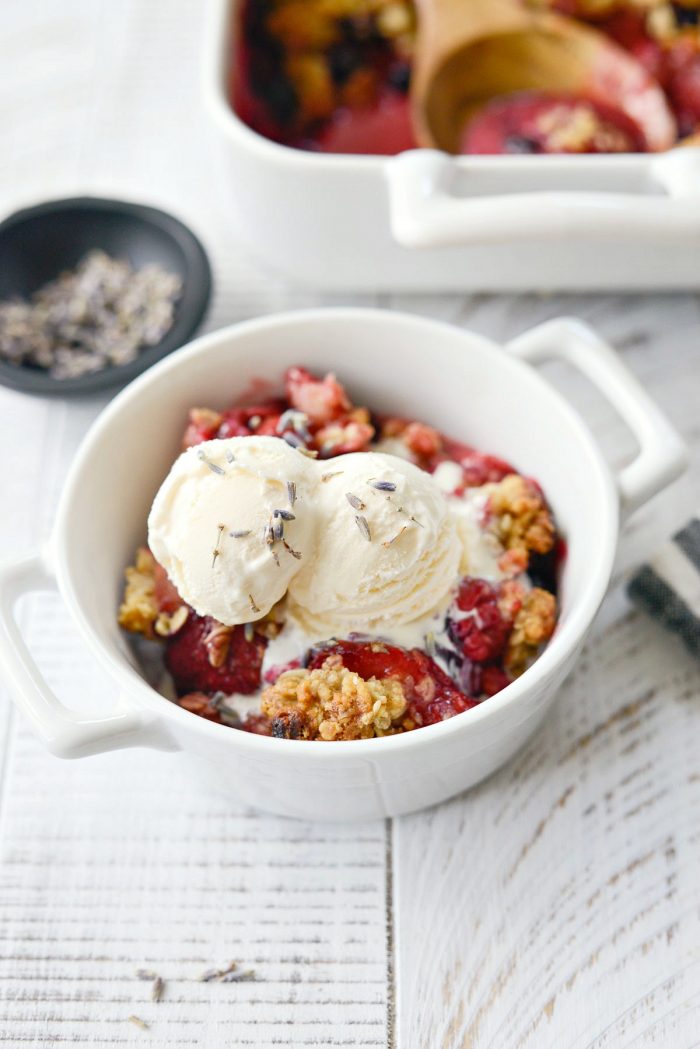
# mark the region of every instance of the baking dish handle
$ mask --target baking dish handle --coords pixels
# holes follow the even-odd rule
[[[537,158],[527,158],[529,182],[535,184],[541,170],[544,187],[533,191],[469,196],[453,192],[463,159],[429,149],[407,151],[387,162],[391,232],[398,245],[409,248],[430,248],[464,246],[473,243],[504,243],[526,239],[554,241],[580,237],[587,242],[615,238],[648,243],[652,240],[695,240],[700,234],[700,149],[680,148],[648,158],[648,193],[545,189],[553,174],[537,167]]]
[[[43,678],[26,645],[15,620],[15,607],[20,597],[31,592],[56,589],[56,581],[45,554],[38,554],[19,561],[0,566],[0,667],[14,699],[32,723],[34,730],[53,754],[66,758],[79,757],[131,746],[145,746],[158,749],[174,749],[174,745],[150,719],[134,709],[122,698],[109,714],[92,717],[70,710],[59,701]]]
[[[619,413],[637,440],[639,448],[636,458],[618,473],[617,480],[623,516],[628,516],[676,479],[686,468],[688,460],[687,449],[678,433],[613,349],[600,338],[596,332],[578,319],[564,317],[549,321],[519,336],[506,346],[509,351],[531,363],[554,359],[566,361],[584,374]]]

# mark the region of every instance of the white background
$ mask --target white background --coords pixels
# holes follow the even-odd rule
[[[409,1049],[617,1049],[700,1046],[700,670],[679,645],[627,606],[620,585],[625,573],[688,516],[698,499],[700,307],[696,296],[334,297],[332,302],[373,302],[447,319],[503,340],[559,312],[578,312],[619,346],[627,362],[680,427],[695,451],[691,474],[634,518],[623,540],[617,579],[575,673],[545,730],[512,764],[479,788],[437,809],[385,825],[321,827],[262,817],[201,789],[177,757],[130,751],[68,764],[46,755],[3,695],[0,712],[0,1042],[13,1047],[90,1046],[385,1046]],[[217,283],[208,328],[264,313],[332,301],[307,290],[293,290],[240,252],[227,227],[223,197],[212,175],[208,135],[198,96],[202,5],[195,0],[4,0],[0,25],[0,206],[6,213],[20,203],[82,190],[113,192],[161,204],[193,223],[211,253]],[[0,390],[1,555],[28,553],[47,536],[65,472],[86,428],[104,402],[43,402]],[[109,702],[111,687],[89,660],[57,601],[41,597],[22,610],[22,620],[45,670],[67,702],[93,708]],[[589,420],[615,463],[630,453],[630,440],[604,404],[580,379],[554,368],[551,375]],[[195,982],[201,969],[233,959],[255,970],[256,981],[222,986]],[[168,980],[164,1002],[152,1004],[133,971],[146,964]],[[146,1032],[127,1022],[132,1013],[152,1024]]]

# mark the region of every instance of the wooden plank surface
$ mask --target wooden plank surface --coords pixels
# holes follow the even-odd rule
[[[537,739],[510,765],[468,795],[386,826],[317,827],[260,816],[208,792],[180,758],[135,750],[68,764],[47,756],[2,695],[0,707],[0,1042],[12,1046],[94,1045],[159,1046],[385,1046],[389,1049],[689,1049],[700,1044],[699,818],[700,672],[678,645],[628,608],[619,588],[624,574],[695,509],[700,488],[698,417],[700,307],[696,296],[347,297],[333,302],[374,302],[452,321],[502,340],[559,313],[579,313],[617,343],[629,364],[683,430],[695,453],[690,475],[631,520],[621,545],[616,585],[555,712]],[[209,149],[198,98],[199,2],[28,1],[4,8],[0,47],[0,195],[5,203],[99,186],[159,202],[192,220],[211,252],[218,281],[209,328],[264,312],[332,301],[264,274],[229,241],[221,193],[209,192]],[[41,402],[0,391],[0,479],[3,495],[2,544],[7,557],[30,551],[47,535],[62,482],[79,440],[103,401]],[[66,701],[82,707],[112,702],[112,688],[89,658],[57,599],[41,597],[21,611],[36,656]],[[592,424],[612,462],[621,463],[633,451],[629,438],[607,407],[577,376],[556,367],[548,372]],[[201,970],[233,960],[255,973],[255,980],[223,985],[197,982]],[[140,965],[155,969],[166,981],[164,1000],[156,1005],[134,973]],[[144,1031],[127,1021],[132,1013],[152,1025]]]

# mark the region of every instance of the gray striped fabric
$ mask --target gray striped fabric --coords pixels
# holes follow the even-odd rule
[[[632,600],[646,611],[667,629],[678,634],[692,653],[700,659],[700,518],[695,518],[660,549],[656,556],[633,577],[627,590]]]

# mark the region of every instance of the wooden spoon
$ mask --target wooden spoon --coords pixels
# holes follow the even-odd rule
[[[649,151],[667,150],[676,139],[675,122],[660,88],[638,62],[601,32],[555,13],[528,9],[516,0],[418,0],[418,31],[410,100],[418,144],[454,153],[458,152],[463,128],[474,112],[495,97],[527,89],[575,95],[616,107],[632,119],[644,134]]]

